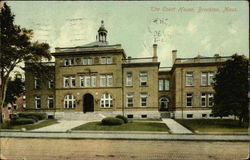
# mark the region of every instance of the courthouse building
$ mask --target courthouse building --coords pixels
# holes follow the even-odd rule
[[[231,57],[220,57],[218,54],[213,57],[204,57],[198,56],[194,58],[177,58],[177,51],[173,50],[172,54],[173,66],[166,68],[161,68],[157,56],[157,44],[152,45],[152,57],[134,58],[127,56],[121,44],[110,45],[107,40],[108,31],[105,28],[103,22],[98,31],[97,41],[81,46],[74,47],[56,48],[52,54],[55,58],[55,62],[48,62],[43,64],[50,67],[54,72],[53,78],[47,81],[42,80],[34,75],[30,72],[26,71],[25,75],[26,79],[26,110],[31,111],[46,112],[49,117],[59,118],[80,118],[89,115],[102,117],[123,114],[129,118],[157,118],[161,117],[184,118],[207,118],[212,117],[211,112],[211,108],[213,105],[213,99],[214,91],[211,85],[218,66]],[[26,65],[30,65],[27,61]]]

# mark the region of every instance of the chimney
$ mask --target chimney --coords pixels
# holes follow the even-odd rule
[[[153,61],[156,62],[157,62],[157,44],[153,44]]]
[[[177,57],[177,50],[172,50],[172,62],[173,66]]]
[[[220,62],[221,60],[221,58],[219,54],[216,54],[214,55],[215,59],[216,62]]]

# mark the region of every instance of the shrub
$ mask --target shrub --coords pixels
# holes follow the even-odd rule
[[[0,125],[0,129],[11,129],[11,126],[9,121],[7,121],[1,124]]]
[[[24,118],[31,118],[37,120],[42,120],[47,118],[47,117],[46,113],[37,113],[27,112],[25,113],[24,111],[23,113],[19,113],[18,116]],[[37,118],[34,118],[35,117]]]
[[[24,118],[18,118],[18,119],[11,121],[10,122],[11,125],[22,125],[35,123],[35,120],[34,119]]]
[[[120,115],[118,115],[115,117],[121,119],[125,122],[123,123],[128,123],[128,119],[124,116]]]
[[[125,122],[121,119],[112,117],[107,117],[103,119],[102,122],[103,125],[120,125],[124,123]]]

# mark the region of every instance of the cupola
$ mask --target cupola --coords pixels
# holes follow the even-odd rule
[[[101,25],[99,29],[98,30],[98,38],[99,42],[106,42],[107,40],[107,35],[108,31],[107,31],[104,26],[104,22],[102,19],[101,24]]]

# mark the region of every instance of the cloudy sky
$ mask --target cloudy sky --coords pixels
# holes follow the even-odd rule
[[[248,1],[235,2],[226,1],[214,2],[216,1],[206,2],[189,1],[183,2],[171,1],[161,1],[157,2],[153,1],[138,1],[130,2],[126,1],[96,2],[85,1],[65,2],[61,1],[57,2],[37,2],[11,1],[7,4],[11,7],[13,13],[16,15],[15,22],[23,27],[34,30],[34,40],[50,43],[52,53],[55,47],[67,47],[83,45],[95,41],[97,33],[101,20],[104,20],[105,26],[108,31],[108,38],[109,44],[122,44],[125,51],[128,56],[137,57],[147,57],[152,56],[152,44],[158,43],[158,56],[162,66],[171,66],[171,50],[178,49],[178,58],[193,57],[198,55],[207,56],[212,56],[215,54],[219,54],[223,56],[231,55],[235,53],[243,54],[248,56],[249,52],[248,31],[249,26],[248,5]]]

